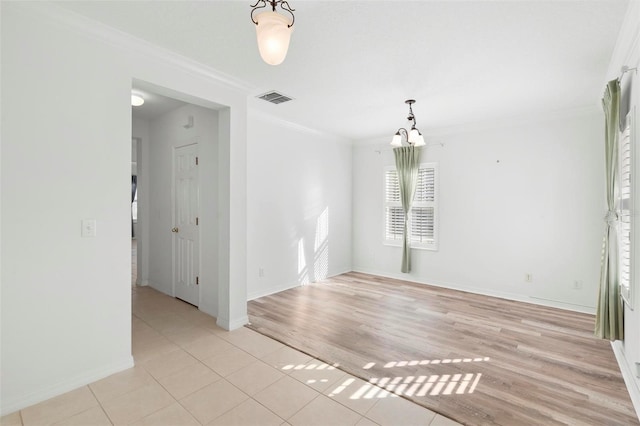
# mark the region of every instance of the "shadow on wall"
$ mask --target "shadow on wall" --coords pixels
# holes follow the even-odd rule
[[[329,209],[327,206],[316,220],[315,234],[313,248],[313,252],[307,255],[305,248],[305,239],[303,237],[298,240],[298,284],[304,285],[325,279],[328,275],[329,263],[329,244],[328,240],[329,228]]]

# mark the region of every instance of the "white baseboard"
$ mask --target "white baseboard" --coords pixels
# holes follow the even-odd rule
[[[249,301],[277,293],[297,287],[298,287],[302,284],[296,283],[280,285],[267,288],[258,290],[260,291],[255,291],[247,295],[247,301]]]
[[[271,287],[257,291],[248,294],[247,299],[249,301],[277,293],[297,287],[302,285],[298,282],[281,285]],[[351,267],[346,267],[332,274],[327,277],[328,278],[346,273],[352,271]]]
[[[339,269],[339,270],[328,277],[329,278],[340,275],[350,272],[354,271],[352,267],[347,267]]]
[[[155,290],[171,297],[175,297],[174,296],[171,292],[166,290],[165,286],[160,286],[157,282],[151,281],[148,280],[146,285],[154,289]],[[169,290],[171,290],[171,287],[169,287]]]
[[[611,345],[617,361],[632,402],[638,418],[640,419],[640,390],[638,386],[638,380],[633,373],[633,369],[626,358],[624,351],[623,341],[613,341]]]
[[[248,316],[243,316],[243,317],[231,320],[223,318],[218,318],[216,322],[217,325],[226,330],[231,331],[240,328],[249,323],[249,319]]]
[[[199,310],[215,318],[217,318],[218,314],[218,307],[213,305],[208,305],[210,304],[203,302],[201,299],[200,303]]]
[[[55,384],[25,395],[13,397],[6,395],[2,395],[2,405],[0,408],[0,416],[6,415],[68,392],[89,384],[114,374],[133,367],[134,361],[132,356],[128,356],[118,362],[112,363],[97,369],[91,370],[59,383]]]
[[[511,293],[502,292],[455,283],[446,282],[418,280],[413,276],[405,274],[392,274],[363,267],[354,267],[353,271],[389,278],[397,279],[415,283],[428,285],[462,291],[477,294],[505,299],[561,309],[590,314],[595,314],[595,307],[572,304],[560,301]]]

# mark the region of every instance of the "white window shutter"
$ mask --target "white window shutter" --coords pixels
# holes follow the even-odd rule
[[[433,163],[424,163],[419,166],[417,187],[409,217],[408,229],[410,230],[410,240],[412,248],[431,249],[437,249],[437,165]],[[384,199],[385,203],[384,218],[384,243],[390,245],[401,245],[403,239],[404,223],[404,212],[401,205],[397,173],[394,167],[386,167],[385,175]]]
[[[633,155],[632,148],[632,134],[633,114],[636,109],[632,109],[632,111],[627,117],[625,129],[619,136],[619,179],[620,183],[619,190],[618,232],[619,252],[619,281],[621,294],[626,301],[630,303],[630,290],[632,275],[632,267],[631,263],[632,257],[632,217],[633,205],[632,176]]]

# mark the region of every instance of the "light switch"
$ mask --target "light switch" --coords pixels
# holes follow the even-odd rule
[[[82,237],[96,237],[96,220],[94,219],[84,219],[81,223],[82,228],[81,233]]]

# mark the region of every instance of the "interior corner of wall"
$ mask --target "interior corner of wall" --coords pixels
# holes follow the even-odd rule
[[[199,307],[198,308],[198,309],[206,314],[216,318],[218,317],[218,311],[217,306],[204,303],[201,302]]]

